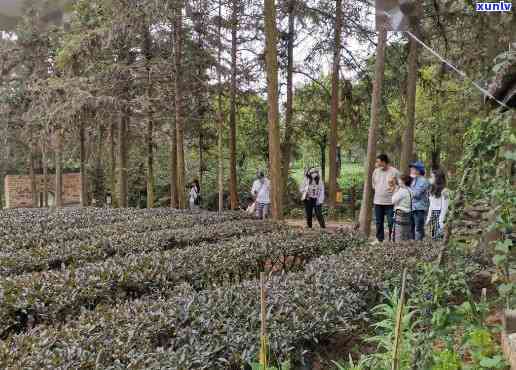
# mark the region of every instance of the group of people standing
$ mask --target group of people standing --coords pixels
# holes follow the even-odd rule
[[[325,197],[325,193],[324,182],[321,177],[319,170],[314,167],[306,171],[303,183],[300,189],[301,199],[304,203],[307,226],[312,229],[314,212],[321,228],[325,228],[325,223],[322,211],[322,207]],[[270,181],[265,175],[263,171],[258,171],[257,178],[253,183],[251,192],[255,200],[254,207],[254,211],[257,218],[262,219],[266,218],[268,214],[270,206]]]
[[[376,239],[380,242],[385,241],[385,220],[387,220],[389,241],[424,240],[426,227],[429,226],[432,239],[437,240],[442,238],[444,233],[444,226],[449,204],[449,193],[446,187],[446,177],[443,171],[439,169],[433,170],[427,179],[424,164],[420,161],[411,162],[406,173],[402,173],[391,164],[389,157],[385,154],[381,154],[376,159],[376,167],[372,176],[372,184],[374,192],[374,212],[376,227]],[[322,209],[325,197],[324,182],[317,168],[313,167],[306,171],[300,190],[301,198],[304,204],[307,227],[312,228],[314,214],[321,228],[325,228],[325,222]],[[253,183],[251,191],[254,201],[249,210],[254,213],[259,220],[268,217],[271,202],[270,195],[270,181],[265,175],[264,171],[257,171],[257,177]],[[198,185],[193,184],[190,195],[191,203],[195,200],[198,193]]]
[[[372,183],[374,191],[374,211],[376,227],[376,237],[379,242],[383,242],[385,238],[384,222],[387,218],[389,241],[418,240],[423,240],[425,236],[425,228],[429,224],[432,239],[437,240],[443,238],[444,224],[449,204],[449,194],[446,188],[446,177],[443,171],[439,169],[432,171],[428,180],[425,176],[426,172],[424,164],[420,161],[410,162],[408,173],[402,174],[395,167],[391,166],[389,158],[386,154],[380,154],[376,160],[376,167],[372,177]]]

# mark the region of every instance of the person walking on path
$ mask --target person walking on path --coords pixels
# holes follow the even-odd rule
[[[446,187],[446,178],[445,174],[442,170],[438,169],[432,172],[430,180],[431,185],[429,203],[430,203],[429,210],[426,221],[426,225],[430,224],[431,236],[433,240],[438,240],[442,239],[444,232],[444,224],[448,210],[449,204],[449,193]]]
[[[425,222],[429,206],[429,188],[430,186],[428,180],[424,177],[425,173],[425,169],[424,164],[420,161],[412,161],[409,167],[410,171],[410,176],[412,179],[410,189],[412,193],[412,215],[411,238],[420,241],[424,239],[425,235]]]
[[[315,168],[310,168],[305,174],[305,178],[302,186],[300,190],[302,195],[301,199],[304,203],[306,220],[308,228],[312,228],[312,221],[314,212],[321,228],[325,228],[325,223],[322,211],[322,205],[324,201],[325,192],[323,179],[321,179],[319,171]]]
[[[263,171],[257,171],[257,179],[253,183],[251,191],[256,203],[255,207],[255,214],[258,219],[263,219],[267,218],[270,206],[270,181],[265,175]]]
[[[191,185],[189,196],[189,203],[190,209],[199,209],[200,207],[200,186],[198,180],[194,180]]]
[[[373,173],[372,178],[372,184],[374,191],[374,201],[373,199],[376,228],[376,238],[379,242],[383,242],[385,238],[384,231],[384,226],[385,218],[387,218],[389,233],[389,240],[392,240],[393,222],[394,211],[392,197],[394,190],[392,182],[400,176],[400,172],[395,167],[391,166],[389,157],[385,154],[380,154],[376,160],[376,168]]]
[[[411,234],[411,218],[412,196],[411,192],[409,188],[413,179],[408,175],[406,174],[399,177],[398,184],[392,198],[394,209],[394,223],[393,242],[410,240]]]

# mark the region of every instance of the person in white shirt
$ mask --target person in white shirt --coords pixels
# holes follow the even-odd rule
[[[258,177],[253,183],[251,191],[256,203],[256,217],[259,219],[265,219],[268,215],[270,204],[270,181],[266,177],[263,171],[258,171],[257,176]]]
[[[198,209],[200,205],[200,186],[198,180],[194,180],[191,185],[189,196],[189,201],[190,209]]]
[[[449,192],[446,188],[446,178],[445,174],[442,170],[438,169],[432,172],[430,180],[431,187],[430,190],[430,206],[426,221],[426,225],[430,225],[432,240],[439,240],[443,238],[444,232],[444,225],[449,205]]]
[[[410,190],[412,179],[408,174],[401,176],[397,182],[396,189],[392,196],[392,200],[394,208],[394,224],[393,241],[399,241],[410,240],[411,236],[411,222],[412,200],[412,194]]]
[[[308,228],[312,228],[312,222],[314,210],[321,229],[326,227],[322,211],[322,205],[324,201],[325,192],[323,179],[321,179],[318,169],[312,168],[305,173],[305,178],[300,190],[302,195],[301,200],[304,202],[306,219]]]
[[[376,237],[379,242],[383,242],[385,238],[384,231],[384,227],[385,217],[387,220],[389,231],[389,240],[392,240],[393,222],[393,217],[394,213],[393,206],[392,197],[394,189],[388,184],[400,176],[399,172],[395,167],[391,166],[389,157],[385,154],[380,154],[376,160],[376,168],[373,173],[372,178],[372,186],[374,190],[374,201],[373,199],[376,228]]]

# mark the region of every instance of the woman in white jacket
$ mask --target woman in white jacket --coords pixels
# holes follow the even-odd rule
[[[189,201],[190,209],[194,210],[195,209],[199,209],[200,203],[200,186],[198,180],[194,180],[191,185],[189,196]]]
[[[411,176],[404,174],[397,180],[399,185],[395,185],[395,191],[392,197],[392,200],[394,208],[394,230],[393,241],[397,242],[398,241],[410,240],[411,236],[411,222],[412,200],[412,194],[410,188],[412,180]],[[393,181],[397,181],[394,178]]]
[[[307,224],[308,228],[312,228],[312,222],[314,210],[321,229],[326,227],[321,207],[324,202],[324,182],[321,178],[318,169],[312,168],[306,172],[303,184],[301,188],[302,199],[304,203]]]
[[[432,172],[430,180],[431,185],[430,194],[430,205],[426,221],[426,225],[430,224],[432,240],[437,240],[442,239],[444,232],[444,225],[449,206],[449,196],[448,191],[446,188],[446,176],[442,170],[436,170]]]

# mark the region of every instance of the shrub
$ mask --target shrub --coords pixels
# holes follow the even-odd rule
[[[175,286],[166,299],[158,297],[147,297],[109,307],[100,304],[95,311],[85,311],[76,319],[60,327],[42,325],[27,333],[10,337],[0,345],[0,367],[37,368],[71,366],[77,368],[160,368],[183,369],[204,368],[213,369],[227,367],[229,363],[252,362],[258,350],[259,316],[259,284],[255,279],[226,287],[197,291],[187,285]],[[346,250],[341,255],[322,257],[310,262],[302,272],[272,277],[267,283],[268,327],[270,347],[273,357],[282,361],[307,348],[324,336],[336,333],[349,333],[354,329],[353,322],[364,316],[374,299],[369,289],[380,290],[386,276],[400,273],[404,266],[414,268],[414,261],[434,259],[438,252],[433,245],[416,243],[397,245],[386,244]]]
[[[154,231],[152,226],[149,231],[143,231],[136,226],[135,229],[118,227],[108,232],[100,231],[93,229],[89,234],[89,239],[85,240],[56,242],[38,247],[6,249],[0,255],[0,276],[9,276],[19,274],[59,269],[69,266],[98,261],[117,255],[124,255],[132,253],[142,253],[158,249],[163,250],[182,247],[205,241],[213,242],[221,239],[239,235],[253,234],[257,232],[266,232],[279,228],[277,224],[255,220],[241,220],[237,222],[223,222],[219,223],[211,222],[196,223],[195,225],[183,228],[159,226]]]
[[[22,331],[28,326],[45,322],[64,322],[70,316],[77,315],[83,308],[92,309],[102,303],[112,304],[130,298],[134,299],[147,295],[169,296],[174,287],[182,282],[188,282],[197,289],[223,284],[227,281],[236,282],[255,278],[259,272],[271,267],[271,262],[285,271],[300,267],[304,262],[318,255],[334,253],[361,244],[363,240],[354,236],[311,233],[304,234],[290,230],[283,230],[270,233],[231,239],[213,244],[204,243],[181,250],[160,251],[156,246],[156,251],[143,255],[136,254],[120,255],[100,263],[91,263],[78,268],[8,278],[0,283],[2,298],[0,302],[0,338],[6,338],[10,333]],[[296,257],[290,259],[285,256]]]

